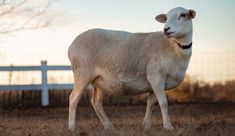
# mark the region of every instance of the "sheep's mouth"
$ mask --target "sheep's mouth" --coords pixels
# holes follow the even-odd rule
[[[175,32],[165,32],[164,34],[168,36],[172,34],[173,33]]]

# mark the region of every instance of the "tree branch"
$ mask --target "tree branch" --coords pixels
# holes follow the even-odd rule
[[[0,3],[0,35],[11,33],[26,29],[37,29],[41,28],[46,27],[49,25],[49,21],[42,23],[39,21],[37,21],[38,18],[44,15],[49,8],[55,1],[56,0],[50,1],[52,0],[46,0],[46,5],[42,7],[40,6],[37,7],[37,8],[30,6],[30,4],[28,0],[20,0],[22,1],[14,0],[2,0]],[[34,25],[31,23],[34,22]]]

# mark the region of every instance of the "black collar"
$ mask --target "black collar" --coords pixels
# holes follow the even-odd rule
[[[192,47],[192,41],[190,44],[186,45],[181,45],[180,43],[176,42],[178,46],[182,49],[188,49]]]

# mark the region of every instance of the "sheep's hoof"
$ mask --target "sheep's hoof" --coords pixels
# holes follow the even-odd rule
[[[171,130],[169,131],[173,130],[173,126],[170,124],[164,124],[164,128],[167,130]]]
[[[151,129],[152,123],[151,121],[143,121],[144,130],[148,130]]]
[[[69,131],[74,132],[78,132],[78,129],[77,128],[73,126],[69,126],[68,129]]]
[[[105,130],[115,130],[114,126],[112,124],[108,124],[110,125],[105,126]]]
[[[79,134],[80,136],[80,132],[79,129],[72,128],[68,128],[68,131],[69,135],[74,136]]]

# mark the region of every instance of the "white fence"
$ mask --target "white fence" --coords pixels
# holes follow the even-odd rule
[[[58,66],[52,65],[54,66],[49,66],[47,65],[47,61],[41,61],[41,66],[8,66],[0,67],[0,71],[7,71],[5,72],[14,71],[41,71],[41,74],[42,78],[41,84],[25,85],[0,85],[0,91],[9,90],[15,91],[22,90],[37,91],[41,91],[41,102],[42,106],[48,106],[49,104],[49,94],[48,90],[64,89],[71,89],[73,88],[73,84],[48,84],[47,75],[47,71],[58,71],[71,70],[71,67],[69,66]]]

